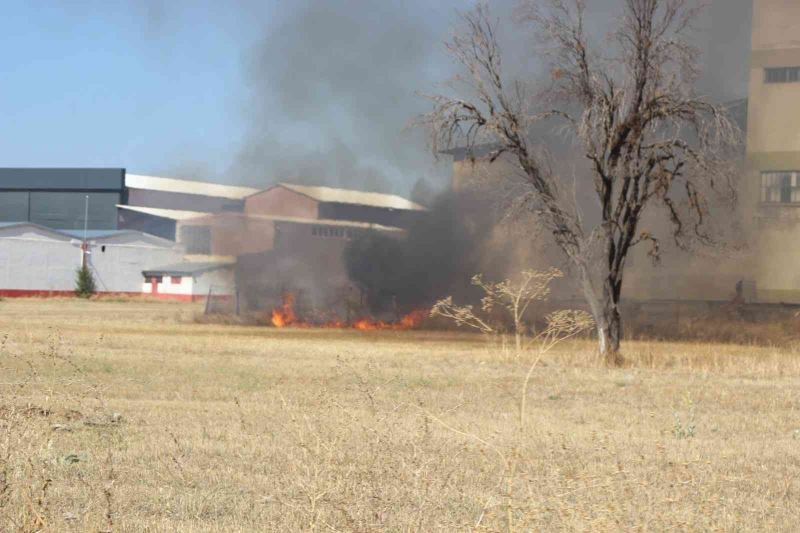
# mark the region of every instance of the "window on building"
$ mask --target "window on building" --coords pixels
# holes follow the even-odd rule
[[[800,172],[766,172],[761,174],[761,201],[764,203],[800,203]]]
[[[777,68],[765,68],[765,83],[793,83],[800,82],[800,67],[781,67]]]
[[[171,276],[170,278],[171,284],[178,284],[178,285],[182,283],[182,276]]]
[[[162,276],[151,276],[146,278],[146,282],[149,283],[154,283],[161,284],[163,279]]]

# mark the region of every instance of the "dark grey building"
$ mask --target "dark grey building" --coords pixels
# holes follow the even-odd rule
[[[117,205],[127,203],[127,195],[125,187],[125,170],[121,168],[0,168],[0,222],[29,222],[56,229],[83,229],[85,221],[89,229],[117,229]],[[88,196],[88,218],[85,216]]]

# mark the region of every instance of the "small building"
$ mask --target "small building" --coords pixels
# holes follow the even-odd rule
[[[215,261],[194,262],[186,261],[149,268],[140,273],[145,277],[141,289],[142,293],[154,297],[190,301],[197,301],[207,297],[218,298],[226,298],[234,294],[235,290],[234,268],[235,258],[219,258]]]
[[[76,271],[81,263],[84,230],[55,230],[29,222],[11,223],[0,223],[0,296],[72,296],[75,285]],[[86,232],[87,252],[87,263],[93,274],[98,293],[127,294],[139,294],[141,289],[141,271],[154,265],[180,260],[181,252],[175,248],[174,242],[139,232],[112,230],[91,230]]]

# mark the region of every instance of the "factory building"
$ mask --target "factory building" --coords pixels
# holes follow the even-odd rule
[[[122,169],[26,169],[0,168],[0,222],[5,224],[0,233],[0,290],[10,294],[71,294],[85,236],[89,259],[100,292],[135,292],[165,298],[196,299],[210,294],[231,294],[242,284],[250,291],[260,288],[303,287],[322,292],[348,284],[342,253],[349,240],[369,230],[399,235],[426,209],[397,195],[281,183],[264,190],[254,188],[131,174]],[[23,268],[30,262],[36,263],[32,269]]]
[[[404,228],[425,211],[423,207],[399,196],[325,187],[312,187],[281,183],[244,199],[243,212],[224,212],[210,215],[189,217],[177,222],[178,241],[184,248],[188,257],[207,256],[236,261],[236,284],[249,307],[255,307],[288,289],[313,295],[317,301],[334,296],[349,285],[343,254],[348,241],[368,231],[379,232],[400,237]]]

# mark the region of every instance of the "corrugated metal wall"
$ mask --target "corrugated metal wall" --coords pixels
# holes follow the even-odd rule
[[[47,291],[72,291],[75,285],[75,273],[80,264],[80,251],[78,243],[72,243],[69,237],[28,226],[0,229],[0,290]],[[95,241],[89,260],[96,279],[98,292],[141,292],[142,270],[174,262],[182,256],[170,246],[148,236],[133,234],[126,234],[110,239],[102,239]]]

